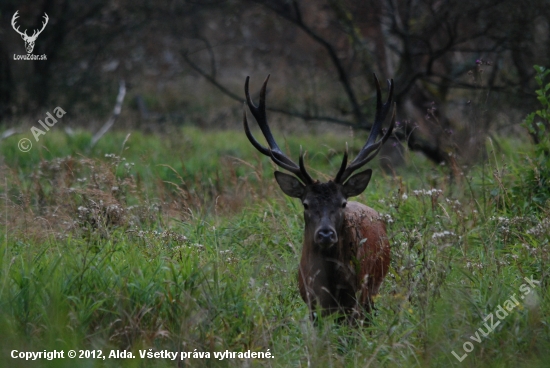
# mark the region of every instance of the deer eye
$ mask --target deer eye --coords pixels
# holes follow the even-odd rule
[[[309,205],[307,203],[303,202],[304,209],[307,210],[309,209]]]
[[[341,206],[341,208],[346,208],[347,203],[348,202],[344,201]]]

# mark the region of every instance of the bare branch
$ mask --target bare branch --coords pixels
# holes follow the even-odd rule
[[[335,49],[331,43],[317,33],[309,26],[304,22],[302,16],[298,1],[294,0],[292,1],[292,5],[294,12],[294,16],[288,12],[276,7],[269,1],[256,0],[256,1],[297,26],[315,41],[319,44],[324,47],[327,52],[332,63],[336,69],[340,81],[352,106],[352,110],[357,123],[361,125],[365,123],[364,115],[362,111],[355,93],[352,87],[345,69],[340,60]]]
[[[119,90],[115,106],[112,114],[108,121],[102,127],[93,137],[90,144],[90,149],[94,147],[97,143],[109,129],[113,126],[120,114],[122,105],[126,92],[126,88],[124,80],[122,80],[119,85]]]
[[[365,125],[359,126],[352,121],[340,119],[334,117],[321,115],[311,115],[307,113],[288,110],[281,108],[271,107],[265,109],[268,111],[280,113],[285,115],[302,119],[305,121],[319,121],[332,123],[345,126],[356,127],[362,129],[370,129],[370,126]],[[198,73],[214,86],[227,96],[237,101],[242,102],[242,98],[228,89],[220,83],[217,79],[206,72],[190,59],[188,52],[183,52],[182,55],[184,59],[192,69]]]

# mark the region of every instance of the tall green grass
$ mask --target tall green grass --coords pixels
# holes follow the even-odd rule
[[[397,169],[399,176],[393,177],[376,168],[371,184],[358,200],[376,209],[386,220],[392,248],[391,269],[376,300],[377,310],[371,326],[358,328],[339,325],[329,316],[314,327],[309,321],[307,308],[298,294],[296,276],[301,247],[302,229],[301,205],[278,191],[267,159],[257,154],[240,131],[212,132],[188,128],[163,136],[111,133],[87,154],[90,136],[83,132],[71,137],[51,130],[44,138],[43,147],[36,146],[27,154],[17,151],[15,136],[3,144],[2,215],[0,258],[0,365],[4,367],[118,367],[229,366],[320,367],[430,367],[453,366],[496,367],[546,367],[550,354],[549,298],[548,293],[550,210],[548,203],[537,205],[509,191],[520,179],[530,147],[514,141],[486,142],[487,160],[458,178],[450,178],[446,167],[435,167],[417,155],[406,155],[406,166]],[[311,149],[307,163],[318,178],[336,173],[346,137],[327,135],[289,137],[286,144],[295,157],[300,144]],[[100,349],[107,357],[111,350],[131,351],[136,359],[71,359],[27,361],[10,357],[11,351]],[[480,343],[469,338],[485,323],[484,318],[504,303],[531,276],[542,283]],[[139,350],[211,353],[212,359],[140,359]],[[213,352],[269,351],[274,359],[214,359]],[[460,363],[450,351],[462,356],[464,343],[469,340],[475,349]],[[356,150],[361,144],[361,136],[349,141]]]

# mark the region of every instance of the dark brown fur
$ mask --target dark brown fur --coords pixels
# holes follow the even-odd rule
[[[316,247],[313,241],[306,231],[298,275],[299,290],[301,295],[313,314],[319,306],[325,315],[337,312],[356,318],[363,315],[363,310],[369,314],[373,305],[373,297],[378,294],[379,288],[389,269],[390,257],[390,246],[386,233],[385,223],[380,220],[378,213],[371,208],[357,202],[349,201],[344,211],[344,219],[338,231],[338,243],[327,249]]]

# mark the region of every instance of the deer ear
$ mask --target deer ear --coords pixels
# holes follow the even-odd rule
[[[343,193],[346,198],[356,196],[362,193],[366,188],[370,180],[372,173],[371,168],[366,170],[358,173],[354,175],[348,180],[346,182],[343,186]]]
[[[281,172],[275,170],[275,178],[283,192],[287,195],[291,197],[297,198],[301,198],[303,195],[305,190],[305,186],[295,177],[291,175]]]

